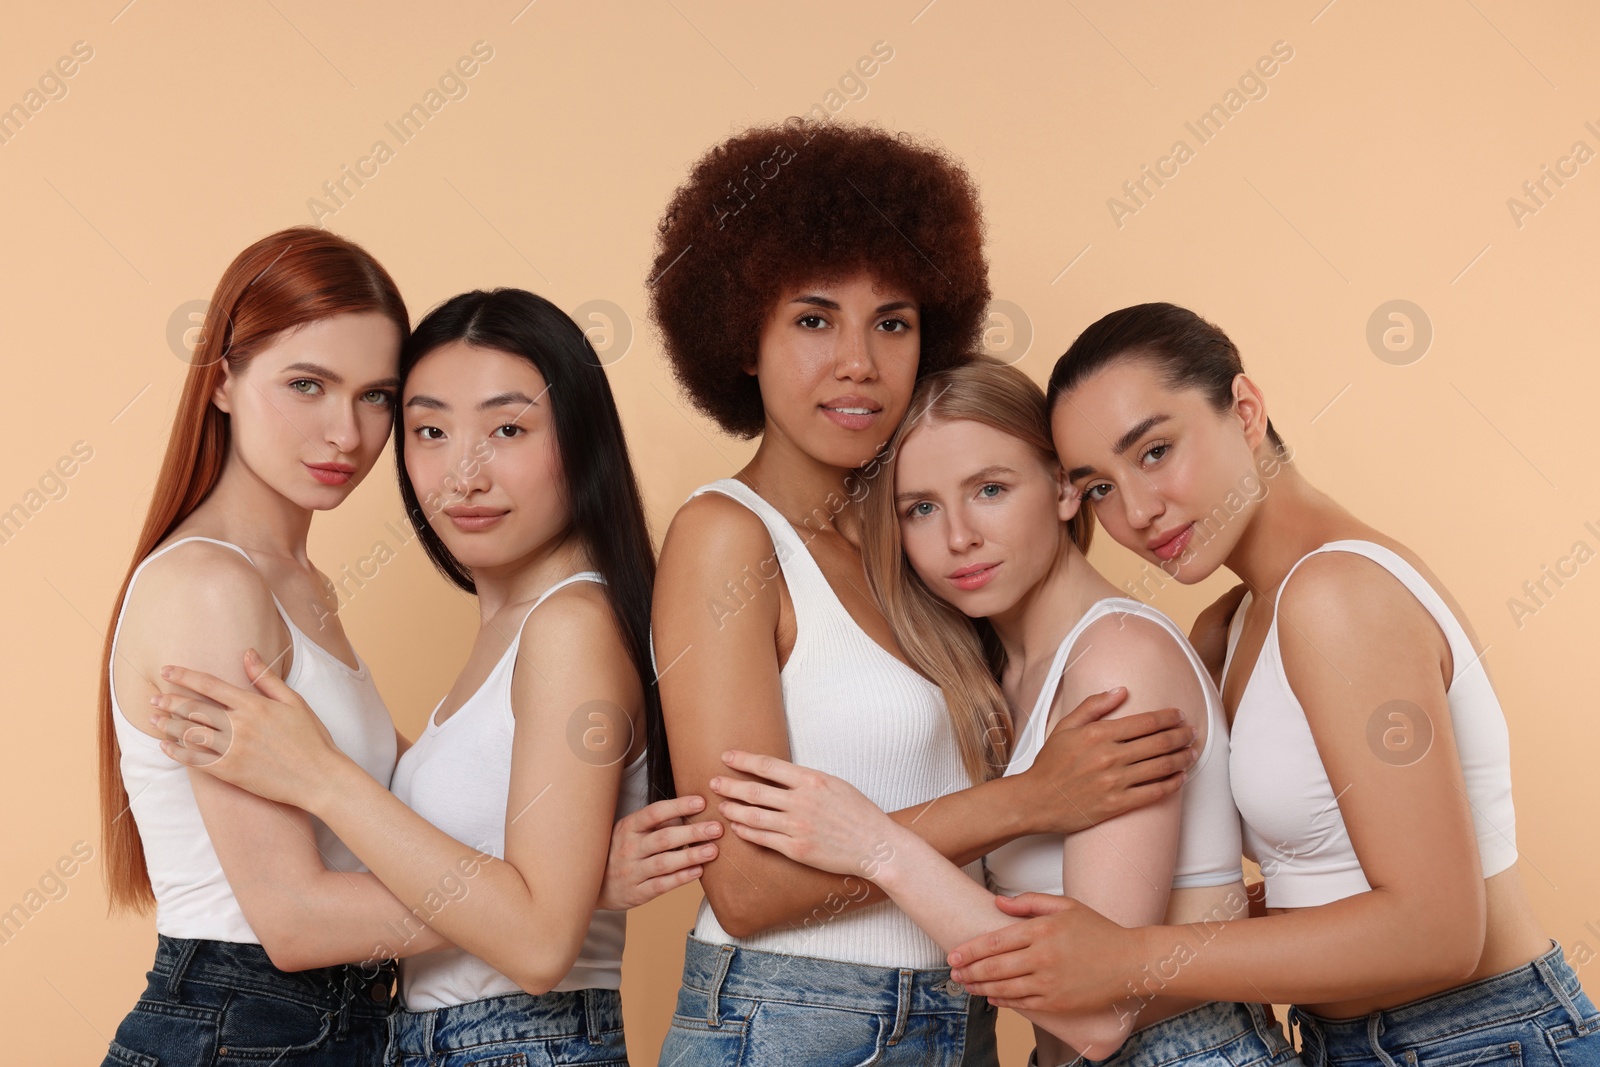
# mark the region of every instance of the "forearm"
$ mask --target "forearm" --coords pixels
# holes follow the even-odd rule
[[[404,905],[373,873],[324,871],[290,886],[271,887],[270,893],[282,913],[281,920],[271,925],[283,932],[273,937],[263,924],[257,935],[272,937],[273,954],[296,970],[414,955],[451,946],[451,942],[427,923],[429,911]]]
[[[560,921],[558,908],[536,908],[532,888],[515,867],[458,841],[424,819],[359,768],[331,777],[311,807],[403,905],[427,916],[427,924],[443,936],[520,982],[534,983],[553,974],[556,981],[567,971],[580,946],[583,932]]]
[[[1019,921],[997,910],[994,895],[916,836],[905,832],[888,840],[892,853],[875,872],[877,883],[897,905],[947,952],[972,938]],[[1022,1010],[1023,1016],[1091,1058],[1105,1058],[1120,1045],[1134,1024],[1134,1017],[1112,1007],[1100,1011],[1073,1015]]]
[[[1267,1003],[1325,1003],[1413,988],[1468,973],[1477,955],[1464,931],[1471,921],[1444,900],[1407,909],[1383,890],[1373,890],[1321,906],[1221,923],[1146,927],[1138,931],[1138,958],[1130,964],[1142,975],[1158,975],[1165,994],[1199,999]],[[1307,968],[1306,960],[1317,960],[1317,967]]]
[[[722,927],[739,937],[803,922],[820,908],[834,914],[888,899],[881,887],[863,877],[839,875],[809,867],[767,849],[750,849],[722,871],[712,872],[736,843],[726,842],[723,856],[709,866],[706,873],[725,882],[706,886]],[[936,853],[958,866],[966,865],[996,847],[1034,830],[1022,820],[1024,807],[1016,798],[1017,779],[999,778],[884,816],[886,839],[904,830],[926,842]]]

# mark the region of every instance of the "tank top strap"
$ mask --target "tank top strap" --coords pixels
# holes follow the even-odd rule
[[[1289,577],[1300,564],[1313,555],[1331,551],[1342,551],[1364,556],[1385,569],[1404,585],[1431,615],[1444,634],[1451,651],[1454,674],[1458,675],[1478,660],[1479,656],[1459,621],[1440,595],[1415,567],[1399,554],[1382,545],[1364,539],[1345,539],[1325,543],[1299,559],[1279,584],[1275,599],[1272,626],[1276,631],[1278,615],[1278,603]]]
[[[746,484],[734,478],[723,478],[696,489],[690,498],[706,492],[718,492],[735,500],[756,514],[766,527],[773,542],[776,561],[783,574],[796,610],[797,620],[814,612],[826,613],[835,608],[848,618],[848,614],[823,573],[811,555],[805,541],[791,523],[773,506]],[[762,574],[755,576],[763,582],[772,580],[777,574]]]
[[[600,572],[590,570],[575,573],[555,583],[541,593],[523,616],[516,630],[511,636],[506,650],[483,685],[488,686],[490,680],[503,673],[508,681],[510,674],[510,665],[515,661],[522,635],[529,619],[542,603],[561,588],[580,581],[591,581],[602,585],[606,584],[603,576]]]

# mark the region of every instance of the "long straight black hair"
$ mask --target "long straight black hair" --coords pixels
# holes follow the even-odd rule
[[[653,546],[618,411],[602,362],[578,324],[548,300],[521,289],[499,288],[461,293],[436,308],[421,321],[402,348],[399,372],[401,388],[418,362],[440,347],[457,341],[525,358],[546,380],[570,512],[569,532],[583,543],[605,583],[604,589],[643,687],[651,801],[675,795],[650,646],[651,597],[656,564]],[[401,494],[407,514],[431,561],[447,579],[466,591],[477,592],[470,570],[452,555],[431,525],[406,470],[402,405],[396,404],[395,453]]]

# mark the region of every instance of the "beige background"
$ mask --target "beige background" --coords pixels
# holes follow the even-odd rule
[[[0,934],[0,993],[12,1063],[93,1063],[140,988],[154,942],[152,921],[104,918],[93,771],[94,689],[101,635],[150,491],[184,369],[182,334],[232,255],[265,232],[314,218],[308,201],[386,141],[393,155],[320,222],[365,244],[395,275],[414,315],[468,287],[526,286],[573,310],[592,304],[658,536],[692,487],[732,471],[749,452],[685,410],[644,319],[643,281],[658,213],[693,157],[740,126],[824,107],[937,139],[968,163],[985,197],[997,312],[990,340],[1040,381],[1080,328],[1113,308],[1157,298],[1192,306],[1231,332],[1310,478],[1424,555],[1472,616],[1510,719],[1523,875],[1539,914],[1592,988],[1600,985],[1600,864],[1593,831],[1600,578],[1600,482],[1594,463],[1596,226],[1600,221],[1599,13],[1576,0],[1530,7],[1502,0],[1390,5],[1351,0],[1221,4],[896,2],[751,5],[684,0],[633,3],[324,4],[293,0],[184,4],[104,2],[8,5],[0,38],[0,106],[24,105],[0,144],[7,411],[0,511],[22,504],[27,522],[0,543],[8,736],[0,782],[5,825],[0,911],[20,904],[27,919]],[[404,729],[413,734],[462,661],[474,631],[472,606],[436,577],[413,542],[349,601],[344,621]],[[624,991],[634,1062],[654,1063],[699,890],[689,887],[631,916]],[[383,465],[344,507],[314,524],[313,558],[336,579],[402,523],[398,496]],[[386,130],[480,40],[494,53],[406,144]],[[1419,305],[1434,333],[1425,355],[1368,345],[1368,318],[1395,298]],[[1192,154],[1134,213],[1107,204],[1182,139]],[[1156,590],[1153,601],[1184,623],[1225,581]],[[1231,101],[1225,96],[1279,41],[1293,57]],[[81,840],[94,855],[58,888],[45,876]],[[870,79],[840,81],[881,40],[894,52]],[[1108,542],[1094,558],[1120,581],[1137,573],[1132,558]],[[1216,103],[1228,121],[1206,144],[1185,127]],[[1030,1044],[1016,1018],[1005,1021],[1004,1060],[1020,1064]],[[1547,165],[1568,175],[1536,204],[1522,193]],[[44,77],[79,41],[93,54],[58,83]],[[1537,604],[1522,589],[1548,568],[1566,573]],[[47,475],[77,445],[92,455],[58,483]]]

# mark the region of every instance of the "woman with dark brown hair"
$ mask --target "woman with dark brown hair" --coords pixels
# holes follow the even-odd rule
[[[904,414],[918,377],[963,361],[976,341],[990,301],[978,194],[963,168],[950,157],[901,133],[798,120],[739,133],[703,155],[664,213],[651,280],[651,307],[675,375],[695,405],[728,433],[761,443],[738,475],[702,486],[678,512],[665,538],[655,589],[652,632],[668,746],[652,746],[653,775],[685,792],[703,793],[732,747],[774,756],[837,774],[981,881],[980,857],[992,847],[1027,833],[1072,831],[1171,794],[1190,761],[1189,733],[1173,708],[1085,726],[1118,702],[1104,693],[1083,702],[1044,747],[1033,771],[1001,779],[1010,738],[1007,718],[945,701],[939,685],[911,666],[866,587],[860,546],[863,481]],[[687,945],[682,989],[661,1056],[662,1064],[864,1063],[993,1064],[995,1010],[951,981],[939,946],[865,878],[822,872],[745,841],[729,837],[701,878],[706,897]]]

